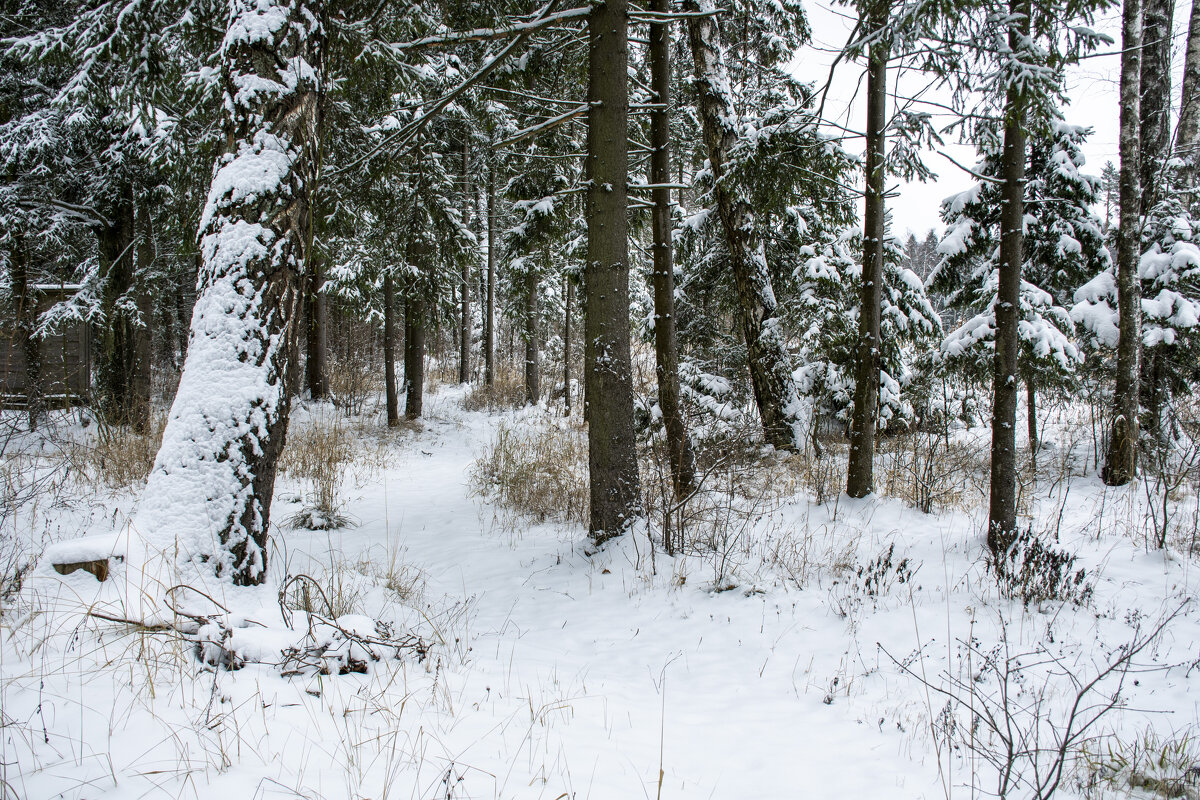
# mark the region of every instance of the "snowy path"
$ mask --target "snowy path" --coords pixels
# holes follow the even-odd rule
[[[436,642],[431,659],[379,663],[366,675],[282,678],[275,667],[254,664],[234,673],[207,671],[172,638],[79,618],[38,581],[29,583],[28,613],[8,617],[0,645],[0,697],[5,723],[0,775],[21,798],[191,797],[345,799],[586,798],[937,798],[970,793],[967,753],[935,752],[927,722],[944,704],[900,671],[881,647],[929,675],[964,675],[962,640],[975,639],[983,652],[1005,637],[1016,651],[1046,646],[1081,676],[1112,655],[1139,627],[1200,589],[1190,558],[1145,551],[1123,528],[1137,518],[1137,492],[1107,495],[1093,478],[1075,480],[1064,510],[1063,539],[1097,581],[1095,601],[1085,609],[1052,604],[1028,611],[997,596],[994,579],[982,568],[978,511],[923,515],[895,500],[839,501],[836,510],[799,497],[770,509],[754,526],[755,542],[810,541],[816,569],[802,590],[748,556],[737,591],[709,592],[713,564],[702,556],[648,562],[645,536],[624,537],[589,558],[584,531],[572,526],[514,522],[468,493],[469,470],[500,424],[532,424],[531,411],[496,415],[463,412],[453,389],[428,398],[428,417],[418,429],[389,434],[389,466],[357,487],[349,480],[342,491],[355,525],[329,534],[286,529],[299,485],[281,481],[272,514],[283,546],[271,568],[321,576],[367,614],[413,628]],[[1133,711],[1111,719],[1129,742],[1149,725],[1170,733],[1200,724],[1198,610],[1190,606],[1149,658],[1154,670],[1126,689]],[[915,581],[889,585],[875,598],[853,589],[855,566],[869,563],[892,543],[916,570]],[[65,531],[116,525],[127,496],[62,521]],[[390,571],[423,590],[406,600],[381,586]],[[56,585],[77,593],[97,585],[78,573]],[[1039,520],[1059,514],[1050,496],[1038,508]],[[1062,696],[1054,696],[1044,712],[1061,714]]]
[[[711,594],[695,587],[668,588],[671,562],[659,554],[659,575],[652,578],[628,542],[589,558],[581,554],[586,542],[582,530],[547,524],[510,529],[493,521],[493,509],[467,496],[467,473],[496,420],[482,414],[455,414],[460,423],[436,416],[379,485],[365,488],[350,506],[362,525],[333,535],[334,547],[378,558],[399,547],[405,562],[426,574],[429,595],[461,600],[472,596],[472,655],[455,703],[480,712],[454,721],[444,743],[457,762],[493,773],[513,760],[513,775],[497,787],[498,797],[557,797],[563,790],[594,798],[656,797],[661,746],[664,797],[784,797],[808,793],[858,797],[894,785],[904,797],[918,796],[928,787],[929,771],[911,760],[912,735],[877,723],[888,713],[834,688],[835,704],[822,702],[839,670],[850,675],[860,668],[843,622],[830,616],[823,593]],[[542,773],[569,775],[569,785],[527,786]],[[692,581],[701,583],[704,567],[696,563]],[[320,551],[322,535],[308,545]]]

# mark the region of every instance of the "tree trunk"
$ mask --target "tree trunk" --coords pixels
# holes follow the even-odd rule
[[[129,424],[135,422],[134,375],[136,368],[136,339],[135,250],[135,209],[132,184],[125,182],[118,189],[109,224],[97,229],[102,318],[96,339],[98,361],[96,374],[100,411],[109,424]]]
[[[137,264],[133,290],[139,319],[133,331],[133,351],[134,361],[131,385],[130,421],[135,431],[143,433],[149,429],[152,385],[153,326],[154,316],[150,285],[150,277],[157,255],[151,215],[143,204],[137,211]]]
[[[1184,200],[1188,208],[1197,198],[1197,177],[1200,166],[1200,0],[1193,0],[1192,4],[1186,49],[1180,108],[1180,118],[1176,132],[1175,149],[1176,155],[1184,160],[1182,180],[1186,192]]]
[[[496,254],[495,179],[495,170],[493,165],[488,174],[487,197],[487,289],[484,325],[485,329],[484,353],[485,369],[485,385],[491,388],[494,384],[495,372],[494,368],[495,350],[495,292],[496,270]]]
[[[689,38],[694,61],[699,110],[713,183],[717,209],[727,241],[731,268],[736,285],[742,331],[747,347],[752,386],[767,442],[781,450],[796,450],[800,443],[797,420],[798,396],[777,313],[777,305],[766,264],[764,252],[755,232],[754,214],[749,204],[735,186],[725,180],[727,156],[739,137],[731,121],[737,116],[727,90],[728,84],[712,0],[685,0],[683,7],[688,12],[705,15],[688,17]]]
[[[383,350],[385,373],[385,390],[387,427],[396,427],[399,423],[399,410],[395,363],[395,298],[394,279],[390,271],[384,274],[383,287],[384,325]]]
[[[850,428],[850,448],[847,475],[847,494],[857,499],[873,492],[873,461],[880,374],[879,364],[881,303],[885,228],[886,224],[885,197],[885,159],[887,112],[886,72],[890,46],[884,39],[870,46],[867,77],[867,110],[863,255],[854,400]],[[869,23],[871,31],[881,31],[887,24],[888,8],[886,2],[877,2],[870,12]]]
[[[1036,404],[1036,392],[1035,385],[1032,380],[1027,378],[1025,382],[1027,399],[1027,435],[1030,453],[1030,463],[1031,469],[1036,477],[1037,465],[1037,458],[1040,445],[1038,434]]]
[[[421,287],[413,287],[406,302],[404,353],[405,401],[405,417],[410,420],[417,419],[422,415],[423,407],[424,362],[425,352],[425,303],[419,295]]]
[[[1007,90],[1005,109],[1000,222],[1001,232],[999,275],[996,308],[995,354],[993,364],[993,398],[989,521],[987,544],[997,564],[1017,535],[1016,422],[1018,387],[1018,330],[1022,265],[1026,146],[1025,121],[1027,98],[1018,86],[1012,86]],[[1015,51],[1029,34],[1030,0],[1013,0],[1009,8],[1015,19],[1010,24],[1009,45]]]
[[[563,345],[564,416],[570,416],[572,408],[571,385],[571,308],[574,302],[574,286],[569,276],[564,274],[564,310]]]
[[[1140,147],[1142,210],[1148,214],[1162,197],[1160,189],[1164,182],[1163,165],[1169,154],[1170,141],[1171,71],[1171,41],[1174,6],[1174,0],[1144,0],[1143,43],[1140,71]]]
[[[1137,460],[1141,327],[1140,288],[1139,282],[1141,194],[1140,187],[1140,95],[1141,19],[1140,0],[1125,0],[1123,10],[1120,98],[1120,212],[1117,253],[1117,269],[1119,324],[1114,418],[1102,476],[1105,483],[1111,486],[1128,484],[1136,475]]]
[[[311,400],[319,400],[326,398],[329,392],[327,340],[328,319],[327,298],[323,290],[325,280],[322,261],[316,255],[309,255],[309,270],[305,284],[305,297],[307,322],[306,337],[306,382]]]
[[[652,190],[652,278],[654,302],[654,331],[658,396],[666,433],[672,483],[676,498],[683,498],[694,491],[696,479],[694,458],[690,440],[681,412],[676,326],[670,183],[671,177],[670,131],[671,75],[669,22],[663,21],[649,24],[651,87],[656,107],[651,113],[649,183],[656,187]],[[671,0],[651,0],[650,11],[666,15],[671,13]]]
[[[533,269],[529,268],[524,277],[525,288],[524,339],[525,348],[524,369],[526,396],[526,404],[535,405],[540,401],[540,371],[538,337],[538,277]]]
[[[304,0],[276,6],[269,0],[235,0],[221,53],[224,120],[228,152],[218,160],[199,228],[203,263],[187,358],[161,446],[132,528],[143,536],[152,551],[174,556],[177,572],[173,582],[198,583],[213,574],[236,585],[259,584],[266,579],[268,525],[278,456],[283,446],[291,402],[286,389],[293,365],[287,360],[299,337],[299,277],[305,263],[310,230],[309,192],[315,179],[318,80],[322,39],[319,10]],[[247,172],[259,176],[252,186],[243,182]]]
[[[588,98],[589,104],[587,142],[587,242],[585,335],[589,345],[585,373],[591,403],[589,420],[590,536],[596,544],[624,533],[637,515],[641,498],[635,448],[629,314],[629,276],[627,198],[628,163],[627,140],[628,106],[627,71],[628,0],[611,0],[593,6],[588,21]]]
[[[471,322],[470,299],[471,259],[464,258],[461,269],[460,326],[458,382],[464,384],[470,382],[470,364]],[[468,219],[469,204],[471,196],[469,166],[469,144],[465,136],[462,147],[463,214],[463,222],[465,226]]]
[[[41,364],[40,343],[36,333],[37,311],[37,297],[30,284],[28,270],[29,252],[23,235],[18,232],[13,235],[9,259],[10,298],[14,323],[12,348],[21,352],[24,362],[24,374],[27,417],[30,431],[34,431],[45,414],[45,390]]]

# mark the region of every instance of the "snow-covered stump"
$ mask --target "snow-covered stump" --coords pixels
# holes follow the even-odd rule
[[[289,407],[286,376],[298,333],[299,277],[303,269],[309,225],[308,189],[311,181],[321,29],[317,16],[305,0],[231,0],[229,25],[220,50],[228,151],[218,159],[199,229],[202,264],[186,362],[153,469],[123,547],[125,583],[122,600],[127,618],[148,619],[164,614],[164,598],[171,587],[182,583],[215,595],[218,585],[254,585],[265,581],[267,528],[277,460],[284,443]]]

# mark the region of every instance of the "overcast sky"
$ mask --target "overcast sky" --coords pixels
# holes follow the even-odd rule
[[[1087,160],[1085,171],[1098,176],[1106,160],[1117,163],[1119,110],[1118,93],[1120,21],[1118,8],[1093,27],[1113,37],[1115,42],[1070,71],[1067,89],[1071,104],[1063,110],[1066,121],[1095,128],[1084,149]],[[910,229],[920,237],[931,228],[942,231],[938,205],[943,198],[969,187],[973,179],[939,153],[929,152],[925,161],[939,176],[929,183],[896,184],[898,195],[888,201],[893,233],[905,237]],[[806,6],[813,32],[812,46],[803,49],[792,66],[799,78],[823,86],[836,52],[844,45],[853,23],[845,17],[846,9],[824,0],[811,0]],[[860,79],[865,81],[861,64],[843,62],[836,69],[824,116],[855,131],[865,128],[865,104]],[[1173,113],[1178,111],[1183,52],[1191,0],[1176,0],[1174,34],[1175,54]],[[973,146],[956,144],[954,137],[947,137],[946,153],[963,165],[974,166],[976,158]],[[862,138],[855,138],[844,144],[849,151],[860,154],[865,147]],[[910,80],[900,86],[902,92],[921,86],[920,80]],[[889,72],[889,91],[895,91],[895,69]]]

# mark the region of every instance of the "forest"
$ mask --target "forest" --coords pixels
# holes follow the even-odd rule
[[[1119,0],[0,0],[0,798],[412,798],[1200,798],[1200,295],[1200,0]]]

